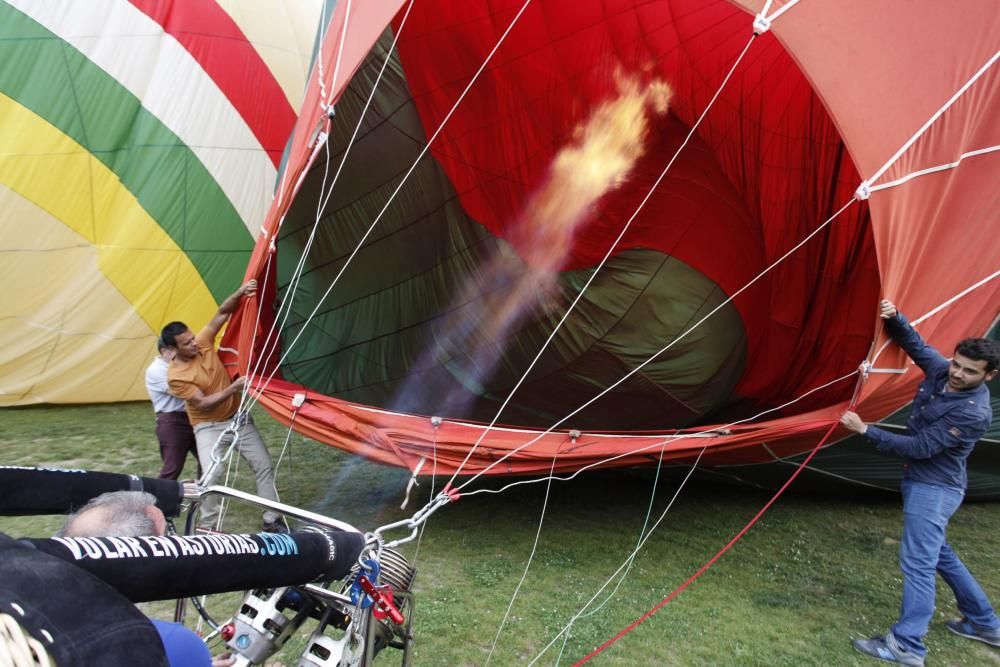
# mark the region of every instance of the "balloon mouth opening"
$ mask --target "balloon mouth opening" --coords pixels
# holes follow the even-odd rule
[[[462,90],[439,83],[462,79],[443,52],[472,37],[440,38],[431,43],[401,40],[356,146],[352,146],[324,213],[301,279],[291,277],[312,228],[324,178],[341,157],[362,104],[341,103],[329,166],[315,164],[287,215],[278,243],[278,304],[295,301],[282,329],[283,345],[304,334],[280,372],[285,378],[330,396],[394,411],[482,421],[545,429],[583,405],[565,426],[604,431],[646,431],[730,422],[787,404],[766,418],[800,414],[848,399],[853,386],[848,381],[810,393],[855,368],[867,352],[880,279],[866,204],[859,202],[782,260],[852,196],[860,178],[823,104],[782,49],[767,50],[768,66],[785,74],[784,86],[769,90],[769,79],[734,81],[727,90],[750,90],[750,99],[726,92],[696,132],[690,131],[711,90],[693,90],[692,81],[721,80],[721,72],[630,69],[579,66],[571,86],[519,97],[510,91],[538,87],[529,79],[531,58],[500,60],[465,97],[421,161],[418,157]],[[602,160],[588,161],[587,120],[607,104],[624,99],[607,113],[644,121],[637,152],[622,172],[610,173]],[[676,91],[666,107],[646,100],[639,116],[623,94],[622,78],[663,83]],[[377,215],[380,222],[353,258],[342,279],[319,306],[319,299]],[[371,90],[371,76],[353,79],[345,100],[365,100]],[[391,35],[387,34],[360,73],[378,71]],[[596,155],[607,156],[626,139],[598,134]],[[559,165],[566,154],[589,170],[560,175]],[[568,209],[576,209],[570,231],[548,225]],[[589,201],[577,186],[588,177],[603,184]],[[379,213],[407,170],[417,164],[383,215]],[[529,294],[517,311],[506,297],[515,291]],[[532,38],[513,35],[511,49],[527,48]],[[546,192],[546,184],[563,178],[563,191]],[[572,315],[551,333],[582,290]],[[558,245],[564,251],[554,263],[545,253]],[[522,384],[520,378],[547,344]],[[611,244],[616,248],[596,271]]]

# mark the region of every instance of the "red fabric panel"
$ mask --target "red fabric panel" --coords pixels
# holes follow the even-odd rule
[[[738,282],[762,260],[770,263],[845,201],[864,175],[872,174],[986,59],[1000,42],[1000,17],[990,0],[972,0],[958,13],[948,4],[929,5],[914,13],[907,0],[846,0],[835,3],[800,2],[775,22],[772,32],[758,40],[701,130],[694,154],[676,166],[694,190],[720,184],[713,174],[724,173],[728,184],[715,199],[711,233],[682,193],[658,193],[629,236],[630,244],[660,243],[728,286]],[[480,82],[453,119],[434,151],[473,216],[500,234],[520,199],[544,173],[546,162],[594,102],[610,95],[605,74],[617,64],[650,61],[677,91],[671,109],[679,126],[691,126],[749,34],[750,16],[762,2],[733,0],[749,6],[744,13],[728,3],[689,0],[578,2],[548,0],[534,3]],[[995,154],[968,159],[958,169],[916,179],[906,186],[872,195],[870,220],[876,235],[851,231],[869,222],[867,206],[853,206],[820,241],[798,251],[767,283],[736,301],[756,342],[742,391],[791,398],[862,359],[877,328],[874,304],[881,286],[911,316],[918,316],[1000,267],[996,212],[1000,209]],[[416,4],[400,51],[426,128],[434,129],[521,4],[520,0]],[[411,467],[438,442],[439,473],[451,472],[481,433],[481,426],[446,422],[436,434],[426,417],[392,414],[312,394],[302,388],[276,382],[263,395],[264,407],[288,424],[294,392],[305,391],[309,399],[295,423],[307,435],[388,464]],[[956,159],[963,151],[1000,144],[1000,78],[995,67],[882,180]],[[807,450],[848,405],[825,402],[826,407],[735,429],[732,435],[711,439],[705,464],[746,463],[770,460],[761,442],[782,457]],[[556,432],[490,472],[497,474],[546,472],[556,451],[563,472],[618,454],[628,454],[607,465],[653,463],[661,438],[585,437],[574,445]],[[930,341],[946,351],[962,336],[982,334],[997,315],[1000,291],[995,280],[919,326]],[[903,376],[872,375],[862,389],[861,416],[877,420],[909,401],[920,374],[912,368]],[[475,472],[531,438],[522,433],[495,429],[472,458],[466,472]],[[320,113],[307,103],[290,164],[292,179],[307,166]],[[573,261],[583,266],[598,254],[611,223],[601,218],[577,240]],[[707,442],[699,437],[670,444],[668,459],[689,461]],[[682,225],[709,240],[701,244],[654,232],[661,225]],[[655,164],[640,164],[641,177],[616,196],[626,208]],[[372,450],[360,437],[373,429],[396,445]],[[250,274],[260,277],[268,251],[266,239],[258,244]],[[478,38],[449,40],[442,26],[461,25]],[[891,346],[878,365],[903,366],[903,355]],[[656,133],[656,143],[677,142],[677,129],[666,125]],[[253,347],[252,325],[241,328],[240,349]],[[729,238],[736,239],[741,253],[714,253]],[[330,30],[323,57],[331,65],[335,30]],[[268,216],[272,226],[283,211],[280,201]],[[702,148],[711,153],[715,166],[696,155]],[[748,218],[754,221],[754,234],[741,229]]]
[[[953,5],[928,5],[915,13],[905,0],[870,3],[863,0],[846,0],[834,4],[800,3],[775,23],[773,28],[825,102],[864,177],[871,177],[994,55],[1000,42],[1000,15],[993,0],[968,0],[958,12]],[[966,158],[957,168],[916,178],[896,188],[873,193],[869,202],[884,292],[913,320],[1000,269],[1000,235],[998,229],[1000,154]],[[1000,65],[994,64],[877,183],[884,183],[923,169],[952,162],[965,152],[1000,144]],[[948,354],[962,337],[985,334],[1000,310],[1000,281],[993,280],[917,327],[929,342]],[[909,401],[921,376],[912,366],[905,375],[872,375],[862,393],[862,414],[877,420]],[[908,365],[899,349],[892,345],[877,364],[890,369]],[[885,339],[873,313],[867,314],[880,347]]]
[[[655,181],[749,39],[752,17],[727,1],[669,0],[652,3],[551,0],[531,4],[448,123],[431,151],[448,174],[470,215],[498,235],[505,236],[524,202],[543,180],[554,156],[594,107],[616,95],[615,71],[667,81],[675,90],[671,115],[653,126],[645,153],[625,186],[604,196],[592,221],[578,234],[567,269],[596,265]],[[640,247],[659,249],[700,270],[729,294],[735,293],[849,200],[860,180],[820,99],[772,34],[757,39],[695,136],[630,227],[618,250]],[[878,290],[877,267],[864,204],[849,209],[818,241],[807,245],[735,301],[748,331],[749,364],[737,391],[760,405],[778,403],[848,371],[864,358],[870,338],[870,319],[849,316],[856,303],[874,304]],[[428,136],[437,128],[523,3],[510,1],[414,6],[398,46],[407,79]],[[809,365],[789,362],[795,356],[811,359]],[[828,394],[811,407],[831,402]]]
[[[570,473],[598,461],[617,457],[603,467],[615,467],[657,464],[664,442],[663,460],[672,463],[691,463],[706,445],[710,448],[701,459],[703,465],[749,464],[773,461],[772,455],[759,446],[763,440],[783,456],[809,450],[816,445],[815,431],[828,428],[845,406],[840,405],[813,412],[757,424],[732,427],[729,435],[672,439],[670,435],[603,435],[583,433],[575,443],[565,431],[552,432],[537,439],[537,431],[494,428],[461,469],[463,474],[514,475],[545,474],[551,469],[553,456],[558,453],[555,473]],[[273,381],[260,402],[271,414],[287,425],[295,411],[290,403],[297,392],[306,393],[306,403],[295,416],[295,429],[302,434],[375,461],[413,470],[422,457],[430,461],[437,455],[437,475],[449,475],[457,471],[473,443],[477,441],[486,425],[445,421],[436,430],[427,416],[396,414],[319,395],[297,385],[281,381]]]
[[[276,80],[254,47],[227,13],[213,0],[199,0],[195,2],[176,2],[172,0],[129,0],[132,4],[156,22],[194,57],[240,114],[275,165],[279,164],[288,137],[296,121],[296,115]]]

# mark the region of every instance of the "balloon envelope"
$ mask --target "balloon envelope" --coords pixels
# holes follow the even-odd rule
[[[875,317],[879,294],[891,296],[914,317],[923,314],[996,271],[997,235],[982,236],[983,224],[995,224],[997,158],[983,156],[855,201],[852,195],[989,59],[1000,35],[1000,22],[988,3],[973,3],[969,12],[913,12],[906,3],[795,4],[751,42],[753,14],[739,3],[673,0],[613,3],[549,0],[529,4],[508,32],[523,3],[458,2],[371,9],[368,14],[335,14],[323,53],[328,75],[344,43],[341,81],[326,82],[338,97],[333,123],[308,96],[293,140],[290,189],[278,195],[250,271],[269,278],[261,310],[243,313],[230,340],[239,343],[243,367],[263,379],[273,372],[261,399],[271,411],[309,435],[384,462],[415,468],[421,460],[436,461],[439,471],[527,473],[592,465],[631,465],[666,459],[689,461],[708,444],[705,461],[717,465],[755,463],[807,452],[853,397],[865,417],[879,419],[909,401],[918,374],[873,375],[859,388],[852,372],[884,337]],[[532,216],[533,206],[554,182],[566,148],[585,144],[590,121],[634,88],[671,90],[667,111],[648,106],[641,116],[640,151],[614,186],[599,190],[560,255],[553,280],[532,284],[538,247],[552,235],[527,236],[557,215]],[[882,183],[953,160],[963,152],[997,145],[996,68],[988,71],[880,177]],[[946,353],[960,337],[983,334],[997,315],[997,282],[988,281],[922,324],[920,330]],[[891,347],[878,363],[902,368],[903,355]],[[529,293],[511,318],[511,294]],[[277,351],[263,342],[271,328],[278,333]],[[496,414],[508,428],[483,430]],[[750,423],[721,427],[764,412]]]
[[[0,277],[5,293],[0,306],[0,406],[50,402],[98,402],[146,399],[142,373],[153,356],[160,327],[173,319],[198,326],[211,317],[219,302],[238,287],[271,198],[280,160],[301,100],[320,12],[320,0],[296,0],[288,3],[207,1],[199,3],[107,0],[79,4],[6,0],[0,3],[0,232]]]

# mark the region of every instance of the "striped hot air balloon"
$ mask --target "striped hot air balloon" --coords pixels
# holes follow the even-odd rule
[[[261,0],[96,0],[87,2],[8,0],[0,3],[0,286],[0,406],[50,402],[100,402],[144,399],[143,371],[154,353],[158,328],[172,319],[204,322],[240,281],[272,196],[283,151],[301,101],[320,16],[321,0],[291,0],[278,3]]]

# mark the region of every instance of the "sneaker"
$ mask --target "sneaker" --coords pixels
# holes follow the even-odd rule
[[[975,627],[968,619],[963,618],[945,622],[945,627],[957,635],[982,642],[995,647],[1000,647],[1000,629],[980,630]]]
[[[876,636],[869,639],[855,640],[851,643],[857,651],[883,661],[896,663],[913,667],[923,667],[925,663],[923,658],[903,649],[891,632],[883,636]]]
[[[285,534],[289,533],[289,529],[281,519],[273,522],[264,522],[262,526],[262,531],[269,533],[278,533]]]

